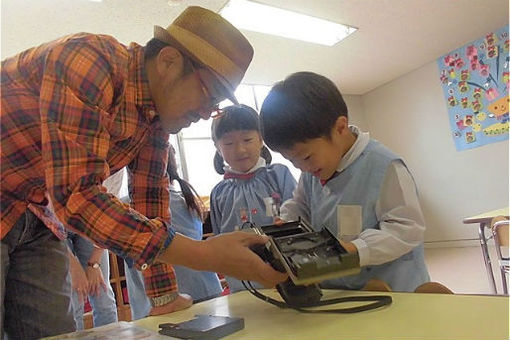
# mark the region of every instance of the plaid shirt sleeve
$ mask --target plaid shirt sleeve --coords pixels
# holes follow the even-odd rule
[[[145,145],[143,145],[137,156],[128,166],[129,176],[130,180],[129,185],[129,191],[131,202],[131,206],[137,211],[150,218],[161,218],[165,221],[170,221],[169,196],[169,180],[166,169],[166,164],[168,160],[168,152],[169,144],[167,134],[161,129],[156,129],[149,137]],[[162,263],[156,263],[144,272],[145,289],[148,296],[158,296],[177,291],[177,286],[175,272],[172,266]],[[175,230],[169,229],[172,239],[175,235]],[[164,159],[164,164],[160,161]]]
[[[163,204],[168,207],[168,194],[158,191],[156,197],[154,186],[163,184],[168,180],[161,177],[161,168],[154,173],[154,161],[148,160],[148,165],[138,160],[137,169],[146,169],[135,180],[135,196],[139,196],[136,206],[140,209],[141,213],[132,209],[107,192],[101,184],[110,172],[106,160],[111,138],[106,127],[112,118],[108,110],[114,101],[115,83],[112,77],[115,65],[108,60],[107,53],[96,46],[70,41],[53,49],[47,56],[40,93],[40,105],[43,161],[45,165],[46,184],[57,215],[62,222],[71,229],[87,236],[100,246],[111,250],[122,257],[132,258],[138,266],[145,267],[152,264],[156,258],[171,242],[173,234],[168,232],[169,213],[162,209]],[[152,141],[141,151],[153,159],[160,156],[166,146]],[[165,286],[172,276],[167,279],[158,281],[164,284],[151,289],[155,296],[176,288]],[[154,217],[161,213],[158,218],[146,218],[145,211]],[[151,198],[142,199],[143,194]]]

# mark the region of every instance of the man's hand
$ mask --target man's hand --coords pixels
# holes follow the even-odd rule
[[[287,274],[275,270],[268,264],[262,261],[263,260],[248,247],[259,244],[265,244],[269,240],[267,236],[262,236],[246,232],[232,232],[211,237],[204,241],[204,246],[209,247],[216,256],[209,257],[213,266],[219,265],[222,268],[214,271],[240,279],[256,281],[267,287],[273,287],[278,283],[287,279]]]
[[[175,238],[159,260],[167,263],[186,266],[198,270],[210,271],[220,273],[243,280],[249,280],[258,282],[267,287],[274,287],[277,283],[287,280],[288,274],[276,271],[249,248],[250,246],[258,244],[264,244],[268,242],[268,237],[240,231],[238,232],[227,233],[211,237],[204,241],[196,241],[177,233]]]

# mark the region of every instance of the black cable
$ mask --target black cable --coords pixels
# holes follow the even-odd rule
[[[319,310],[313,309],[309,310],[302,307],[290,307],[301,312],[308,313],[342,313],[344,314],[361,312],[379,308],[392,303],[392,297],[385,295],[372,295],[370,296],[357,296],[337,298],[323,301],[319,301],[315,307],[348,302],[359,302],[374,301],[371,303],[365,304],[360,306],[344,308],[332,309],[323,309]],[[308,306],[305,308],[312,307],[313,306]]]
[[[276,300],[268,296],[262,294],[255,289],[252,285],[250,281],[245,281],[243,280],[241,281],[243,285],[251,294],[260,299],[264,301],[274,305],[280,308],[288,308],[288,305],[284,302]]]
[[[264,301],[274,305],[280,308],[290,308],[305,313],[340,313],[345,314],[362,312],[382,307],[386,305],[390,305],[392,302],[392,297],[388,295],[357,296],[337,298],[321,301],[313,305],[307,306],[293,306],[281,301],[276,300],[259,292],[252,286],[250,281],[241,281],[246,289],[254,296]],[[366,302],[368,301],[372,301],[374,302],[358,306],[345,308],[329,309],[304,309],[307,308],[311,308],[335,304],[350,302]]]

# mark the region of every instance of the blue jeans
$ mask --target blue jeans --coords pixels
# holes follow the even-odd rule
[[[117,320],[117,308],[114,294],[109,282],[110,274],[108,251],[104,249],[100,262],[100,266],[106,285],[106,291],[101,290],[100,295],[89,295],[88,297],[92,310],[94,327],[96,327],[119,321]],[[69,232],[67,242],[69,248],[78,259],[85,271],[86,270],[88,261],[93,250],[93,243],[90,241],[74,233]],[[74,289],[72,292],[72,302],[74,317],[76,324],[76,328],[80,330],[84,329],[83,319],[84,309],[84,303],[81,303],[77,293]]]
[[[136,269],[131,265],[131,268],[127,262],[128,261],[124,261],[124,267],[129,299],[130,308],[131,310],[132,320],[136,320],[148,316],[151,310],[151,306],[150,301],[146,294],[145,290],[144,279],[142,272]]]
[[[0,243],[1,258],[0,275],[1,279],[0,288],[0,304],[2,309],[0,319],[0,335],[3,340],[5,335],[10,339],[34,339],[75,331],[70,299],[71,293],[68,252],[65,243],[57,238],[33,213],[27,210]]]

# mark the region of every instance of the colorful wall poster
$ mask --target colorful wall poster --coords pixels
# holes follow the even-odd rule
[[[443,56],[437,60],[441,84],[446,101],[451,129],[454,142],[458,151],[469,149],[491,143],[508,140],[509,136],[509,65],[510,61],[509,52],[509,25],[493,32],[489,32],[486,36],[449,53]]]

